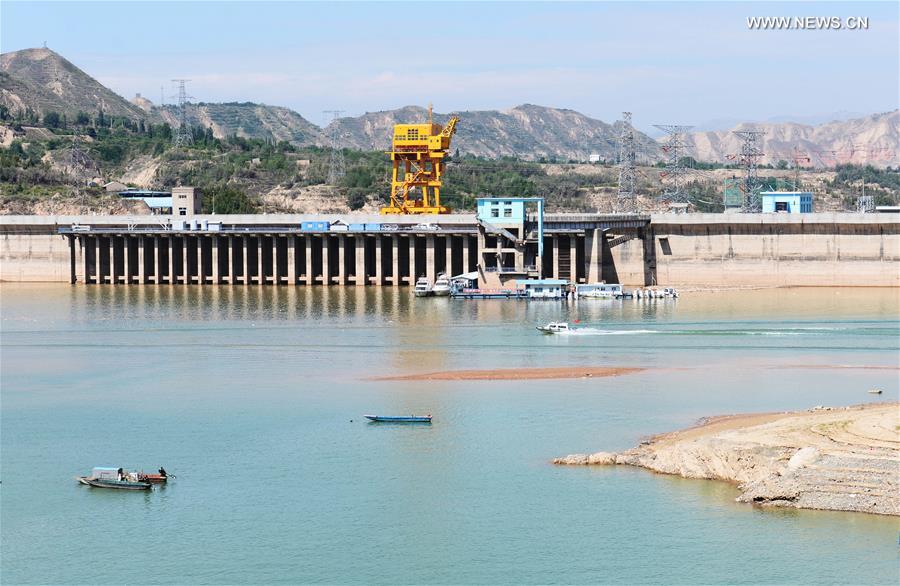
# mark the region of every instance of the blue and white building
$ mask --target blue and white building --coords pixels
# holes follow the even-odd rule
[[[789,213],[796,214],[813,212],[812,193],[795,191],[791,192],[781,191],[765,191],[760,193],[763,213]]]
[[[563,299],[568,291],[568,281],[561,279],[532,279],[519,282],[526,293],[528,299]]]

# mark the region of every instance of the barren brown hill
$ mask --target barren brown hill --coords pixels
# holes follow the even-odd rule
[[[795,146],[811,160],[801,162],[801,166],[831,167],[842,163],[869,164],[880,167],[900,165],[900,109],[889,112],[848,120],[831,122],[814,126],[788,122],[781,123],[742,124],[731,130],[692,133],[686,136],[687,152],[698,160],[708,161],[729,162],[731,156],[740,152],[741,140],[733,131],[757,129],[765,132],[762,148],[765,155],[760,162],[775,164],[780,160],[790,162],[793,157]]]
[[[39,115],[52,111],[67,115],[72,120],[79,111],[95,116],[100,108],[106,115],[149,120],[153,116],[126,100],[52,50],[45,48],[35,48],[0,54],[0,103],[14,113],[24,113],[28,108]]]
[[[609,124],[572,110],[525,104],[506,111],[487,110],[455,112],[451,114],[434,114],[434,121],[443,124],[453,115],[461,117],[453,147],[462,153],[491,158],[516,157],[528,160],[548,159],[586,161],[591,154],[599,154],[602,158],[613,160],[617,157],[619,123]],[[358,117],[343,118],[334,123],[339,126],[338,133],[349,147],[366,150],[384,150],[389,147],[393,124],[424,122],[428,120],[427,109],[416,106],[407,106],[399,109],[367,113]],[[635,138],[641,150],[654,160],[659,156],[660,148],[653,140],[642,133],[636,131]],[[331,125],[325,132],[330,133]]]

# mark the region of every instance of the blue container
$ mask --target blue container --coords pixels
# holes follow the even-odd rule
[[[301,231],[308,232],[325,232],[329,230],[330,223],[323,221],[319,221],[315,222],[301,222]]]
[[[351,223],[348,227],[348,231],[353,232],[361,232],[365,231],[365,224],[355,223]]]
[[[369,223],[365,224],[365,230],[368,232],[376,232],[381,231],[381,224],[379,223]]]

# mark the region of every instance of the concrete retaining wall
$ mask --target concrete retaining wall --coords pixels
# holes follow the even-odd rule
[[[0,233],[0,281],[25,282],[69,282],[70,274],[70,251],[67,239],[59,235],[16,233]]]
[[[788,216],[780,214],[745,216],[700,214],[684,216],[653,215],[651,226],[655,242],[646,264],[643,257],[643,241],[632,240],[613,249],[611,254],[622,283],[639,284],[643,282],[647,263],[655,266],[656,282],[661,285],[688,286],[900,286],[900,218],[885,215],[837,214],[818,214],[807,216]]]
[[[654,282],[659,285],[724,287],[735,286],[900,286],[900,216],[884,214],[815,214],[800,216],[777,214],[740,215],[694,214],[690,215],[653,215],[644,240],[636,238],[603,251],[601,275],[609,282],[618,281],[628,286],[639,286]],[[68,239],[55,233],[58,225],[85,224],[123,224],[123,217],[48,218],[0,216],[0,281],[70,282],[70,253]],[[259,223],[276,221],[275,217],[253,216],[247,222]],[[82,251],[76,245],[75,256],[78,268],[83,264]],[[579,274],[596,275],[593,267],[579,268]],[[452,217],[454,224],[472,220],[471,216]]]

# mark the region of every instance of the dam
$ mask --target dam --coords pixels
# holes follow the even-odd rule
[[[474,214],[452,214],[428,217],[384,216],[359,214],[198,216],[195,228],[166,216],[0,216],[0,281],[130,285],[166,285],[411,286],[420,275],[433,280],[440,271],[452,275],[476,271],[483,282],[536,278],[561,278],[577,283],[607,281],[632,286],[900,286],[900,216],[892,214],[545,214],[539,244],[533,231],[498,228],[479,221]],[[329,224],[326,230],[304,228],[317,222]]]

